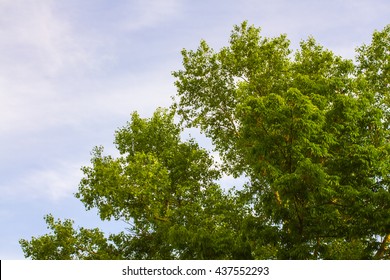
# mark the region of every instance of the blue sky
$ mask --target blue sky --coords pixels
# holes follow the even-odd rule
[[[0,238],[0,259],[23,259],[23,254],[18,243],[19,238],[28,238],[48,233],[42,217],[50,212],[57,218],[71,218],[77,226],[100,227],[107,232],[116,232],[126,225],[119,223],[100,222],[95,211],[85,212],[82,203],[72,196],[77,190],[82,174],[79,167],[89,164],[90,152],[95,145],[103,145],[107,154],[116,154],[112,143],[114,131],[128,122],[130,113],[136,110],[143,116],[148,117],[159,106],[169,106],[175,91],[171,72],[181,68],[181,49],[195,49],[201,39],[205,39],[213,48],[218,49],[227,44],[232,26],[246,20],[251,24],[262,27],[263,36],[276,36],[285,32],[296,49],[300,40],[312,35],[322,44],[342,56],[353,58],[355,48],[363,43],[369,43],[374,29],[381,30],[389,23],[390,0],[300,1],[274,0],[202,0],[198,1],[182,0],[124,0],[120,1],[98,0],[0,0]]]

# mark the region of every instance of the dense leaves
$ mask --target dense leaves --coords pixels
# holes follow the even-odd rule
[[[189,126],[199,126],[213,141],[216,148],[223,156],[226,169],[237,176],[244,174],[249,180],[244,193],[248,205],[253,205],[253,252],[273,242],[275,249],[273,257],[302,259],[319,258],[368,258],[389,256],[387,248],[390,220],[389,167],[389,60],[389,28],[374,33],[372,45],[358,48],[357,64],[337,56],[317,44],[313,38],[301,42],[301,48],[292,57],[287,37],[261,38],[259,29],[243,24],[234,28],[229,46],[216,53],[203,41],[197,51],[183,51],[184,69],[173,73],[177,78],[178,96],[176,104],[179,113]],[[271,239],[263,237],[272,232]],[[265,256],[254,253],[257,259]],[[268,230],[258,229],[267,226]]]
[[[90,232],[99,236],[91,239],[91,250],[78,253],[79,244],[85,243],[84,230],[80,228],[80,233],[72,229],[70,221],[54,223],[51,218],[48,222],[53,233],[39,238],[33,238],[31,242],[24,240],[20,241],[27,257],[35,258],[57,258],[64,259],[79,258],[83,259],[96,258],[147,259],[212,259],[241,258],[244,241],[238,239],[245,209],[238,206],[237,198],[221,189],[215,182],[220,176],[220,172],[214,168],[215,163],[206,150],[202,149],[192,139],[183,143],[180,139],[181,128],[173,121],[174,113],[159,108],[151,119],[141,119],[137,113],[132,114],[131,122],[116,132],[116,144],[121,156],[116,158],[104,156],[102,147],[96,147],[92,154],[91,166],[81,168],[85,175],[81,181],[77,197],[82,201],[87,209],[97,208],[102,220],[120,219],[127,225],[127,231],[117,235],[112,235],[106,240],[97,229]],[[108,248],[113,248],[109,256],[100,250],[99,243]]]
[[[172,73],[176,79],[177,95],[170,110],[158,109],[150,119],[143,119],[136,113],[132,114],[131,121],[116,132],[115,143],[120,153],[118,158],[103,155],[103,148],[97,146],[92,153],[91,166],[83,167],[84,176],[76,195],[88,209],[97,208],[102,220],[119,219],[131,227],[122,233],[106,237],[98,230],[74,229],[70,220],[54,222],[53,218],[46,218],[52,233],[21,243],[26,256],[35,259],[107,258],[118,259],[390,259],[390,251],[390,103],[390,26],[374,33],[372,42],[357,49],[356,61],[344,59],[319,45],[312,37],[301,42],[299,50],[293,52],[285,35],[274,38],[263,38],[259,29],[244,23],[233,28],[229,45],[216,52],[202,40],[197,50],[183,50],[183,69]],[[182,141],[180,137],[183,127],[197,127],[210,138],[221,159],[217,165],[206,150],[200,147],[194,140]],[[238,191],[226,190],[217,183],[223,175],[243,176],[247,181]],[[174,116],[179,116],[180,124],[174,122]]]

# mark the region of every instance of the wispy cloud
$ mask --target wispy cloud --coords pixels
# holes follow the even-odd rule
[[[69,195],[76,190],[81,177],[80,168],[84,163],[85,156],[94,145],[103,144],[101,138],[97,139],[98,135],[108,132],[106,138],[111,144],[114,131],[119,125],[124,125],[131,111],[142,109],[144,113],[153,111],[157,106],[168,105],[169,96],[173,94],[169,71],[160,66],[144,73],[122,62],[123,58],[129,59],[133,54],[126,51],[127,46],[131,51],[132,45],[121,46],[122,35],[130,31],[160,23],[175,12],[176,1],[168,1],[165,8],[155,0],[148,9],[144,1],[137,1],[135,10],[130,6],[119,6],[124,10],[106,32],[98,34],[85,27],[98,21],[97,17],[93,18],[91,23],[86,18],[84,23],[70,21],[69,9],[61,13],[56,1],[46,1],[32,2],[17,0],[0,0],[0,127],[1,141],[0,152],[2,159],[0,171],[15,169],[15,174],[2,176],[0,187],[4,190],[3,194],[15,199],[43,198],[49,200],[58,200]],[[135,14],[135,21],[131,21],[126,15],[126,10]],[[76,152],[80,145],[86,149],[80,154]],[[88,10],[78,10],[81,16]],[[60,150],[65,146],[69,153]],[[55,161],[59,157],[61,161]]]
[[[78,184],[82,176],[82,173],[80,169],[81,164],[76,164],[72,162],[67,162],[63,161],[51,166],[47,166],[46,168],[32,169],[23,174],[16,182],[13,182],[9,185],[2,186],[3,195],[6,197],[17,197],[20,201],[27,200],[31,201],[36,199],[45,200],[49,200],[56,201],[71,196],[77,189]]]
[[[131,56],[138,57],[130,52],[135,44],[123,39],[123,32],[135,31],[147,27],[156,26],[180,13],[180,1],[173,0],[163,1],[129,1],[115,8],[121,10],[114,22],[107,25],[111,28],[100,34],[81,26],[96,23],[96,17],[89,24],[85,18],[82,25],[76,26],[70,19],[69,11],[60,13],[55,1],[28,2],[19,0],[5,0],[0,3],[0,83],[0,110],[2,114],[0,121],[0,132],[7,133],[17,130],[33,131],[42,130],[49,126],[73,123],[77,125],[89,118],[93,118],[106,112],[117,114],[123,106],[129,106],[145,98],[145,89],[150,90],[148,99],[145,103],[153,103],[161,94],[156,83],[152,84],[145,80],[139,71],[125,64],[121,60],[129,60]],[[146,73],[150,79],[161,79],[161,74],[154,71]],[[169,70],[164,69],[165,75],[169,79]],[[77,11],[82,15],[85,10],[81,9]],[[124,69],[124,64],[130,69]]]
[[[54,75],[64,68],[86,62],[88,56],[86,51],[80,46],[78,41],[75,37],[70,24],[61,17],[53,8],[53,1],[47,1],[29,2],[18,0],[6,0],[1,2],[0,7],[0,46],[2,53],[2,59],[6,59],[5,63],[10,71],[6,72],[13,76],[25,79],[31,77],[31,74],[39,75]]]
[[[6,0],[0,2],[0,57],[1,61],[0,68],[0,110],[2,114],[0,121],[0,132],[6,132],[15,129],[34,129],[39,125],[43,125],[51,119],[46,117],[46,113],[51,110],[54,101],[59,98],[52,80],[68,71],[78,71],[80,65],[87,64],[88,54],[78,43],[70,27],[59,15],[55,14],[52,8],[53,1],[28,2],[17,0]]]

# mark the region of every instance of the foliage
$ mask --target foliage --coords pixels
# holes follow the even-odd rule
[[[356,61],[344,59],[319,45],[312,37],[301,42],[299,51],[293,52],[285,34],[275,38],[263,38],[259,29],[244,23],[233,28],[229,46],[216,52],[203,40],[196,51],[183,50],[183,69],[173,72],[178,93],[171,110],[158,109],[150,119],[143,119],[135,112],[128,124],[116,132],[115,143],[121,155],[116,158],[103,155],[103,147],[94,148],[90,167],[83,167],[84,176],[76,195],[88,209],[96,207],[102,220],[122,220],[131,226],[128,231],[106,237],[98,230],[73,229],[71,221],[55,222],[50,215],[47,219],[52,234],[20,241],[26,256],[35,259],[107,258],[124,259],[390,259],[390,141],[390,83],[390,26],[374,33],[372,42],[357,49]],[[208,153],[192,140],[182,142],[180,135],[184,127],[197,127],[209,137],[223,162],[218,166]],[[240,191],[226,190],[218,184],[218,179],[227,174],[248,179]],[[180,124],[173,122],[176,115],[180,117]]]
[[[63,222],[59,220],[55,221],[52,215],[48,215],[44,218],[47,224],[52,233],[37,238],[33,237],[31,241],[21,240],[20,243],[24,251],[25,255],[33,259],[58,260],[85,259],[93,259],[97,260],[116,259],[120,259],[120,254],[109,237],[108,240],[99,229],[89,229],[81,228],[78,230],[73,229],[73,222],[68,219]]]
[[[244,207],[238,207],[238,201],[232,194],[222,190],[214,181],[220,177],[220,172],[214,168],[214,163],[207,151],[201,148],[192,140],[185,142],[180,141],[181,128],[173,122],[174,113],[159,108],[150,119],[141,119],[137,113],[132,114],[131,123],[116,132],[115,143],[121,155],[118,159],[103,155],[103,148],[97,146],[92,153],[92,166],[82,168],[85,175],[81,182],[77,196],[84,204],[86,209],[97,208],[102,220],[115,219],[124,221],[129,227],[126,232],[105,239],[97,229],[90,231],[100,240],[92,239],[91,249],[80,254],[74,251],[85,241],[84,230],[79,233],[72,229],[71,221],[54,223],[51,219],[47,220],[53,233],[39,238],[33,238],[31,242],[20,241],[27,257],[35,258],[51,258],[72,259],[107,258],[107,251],[100,251],[101,247],[113,248],[108,258],[135,259],[220,259],[240,257],[242,249],[241,242],[236,238],[240,233],[240,222],[244,215]]]

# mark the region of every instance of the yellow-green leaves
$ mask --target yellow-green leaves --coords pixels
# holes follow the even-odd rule
[[[73,229],[72,221],[56,222],[50,215],[46,220],[52,233],[28,241],[20,240],[26,256],[35,259],[107,258],[140,259],[353,259],[390,259],[390,158],[389,27],[374,33],[373,42],[358,49],[357,63],[339,56],[321,46],[312,37],[302,42],[293,56],[286,35],[273,38],[262,37],[259,29],[244,23],[233,28],[228,46],[216,52],[203,40],[197,50],[182,50],[183,69],[173,72],[176,79],[177,95],[171,110],[159,109],[149,118],[143,118],[137,113],[133,113],[129,122],[115,133],[115,143],[120,155],[116,157],[104,155],[102,146],[95,148],[92,154],[91,165],[81,168],[84,173],[76,197],[82,201],[87,209],[97,208],[101,218],[122,220],[129,226],[126,231],[106,238],[99,230]],[[185,127],[199,127],[211,140],[221,159],[217,166],[207,151],[199,146],[194,140],[182,141],[180,134]],[[247,181],[239,191],[227,190],[216,184],[223,174],[244,177]],[[179,116],[179,125],[174,121]]]
[[[20,243],[26,258],[45,260],[93,259],[98,260],[117,259],[121,258],[121,252],[117,250],[111,237],[107,238],[104,235],[99,229],[86,229],[84,228],[74,229],[72,220],[67,219],[63,221],[58,220],[56,221],[52,215],[47,215],[45,218],[48,228],[52,232],[39,237],[34,237],[29,241],[22,239]]]
[[[390,222],[382,217],[390,216],[389,176],[390,172],[389,143],[390,112],[389,105],[389,26],[380,32],[375,32],[372,43],[358,49],[357,66],[352,60],[344,59],[321,46],[312,38],[301,42],[299,50],[292,57],[288,41],[284,35],[274,38],[262,38],[260,30],[244,22],[233,29],[229,45],[217,52],[208,47],[206,52],[187,52],[183,61],[184,69],[173,73],[177,79],[178,99],[175,106],[187,124],[201,128],[212,140],[223,161],[224,170],[236,176],[245,175],[249,181],[241,195],[252,206],[257,228],[253,233],[253,242],[266,247],[271,230],[281,239],[276,240],[272,251],[275,258],[333,258],[343,258],[342,254],[353,251],[354,258],[374,257],[376,250],[383,250],[389,245],[384,243],[379,247],[373,236],[386,236]],[[366,244],[366,251],[340,249],[339,241],[356,240],[357,249]],[[194,70],[200,67],[205,75],[196,75]],[[252,253],[262,251],[253,246]]]

